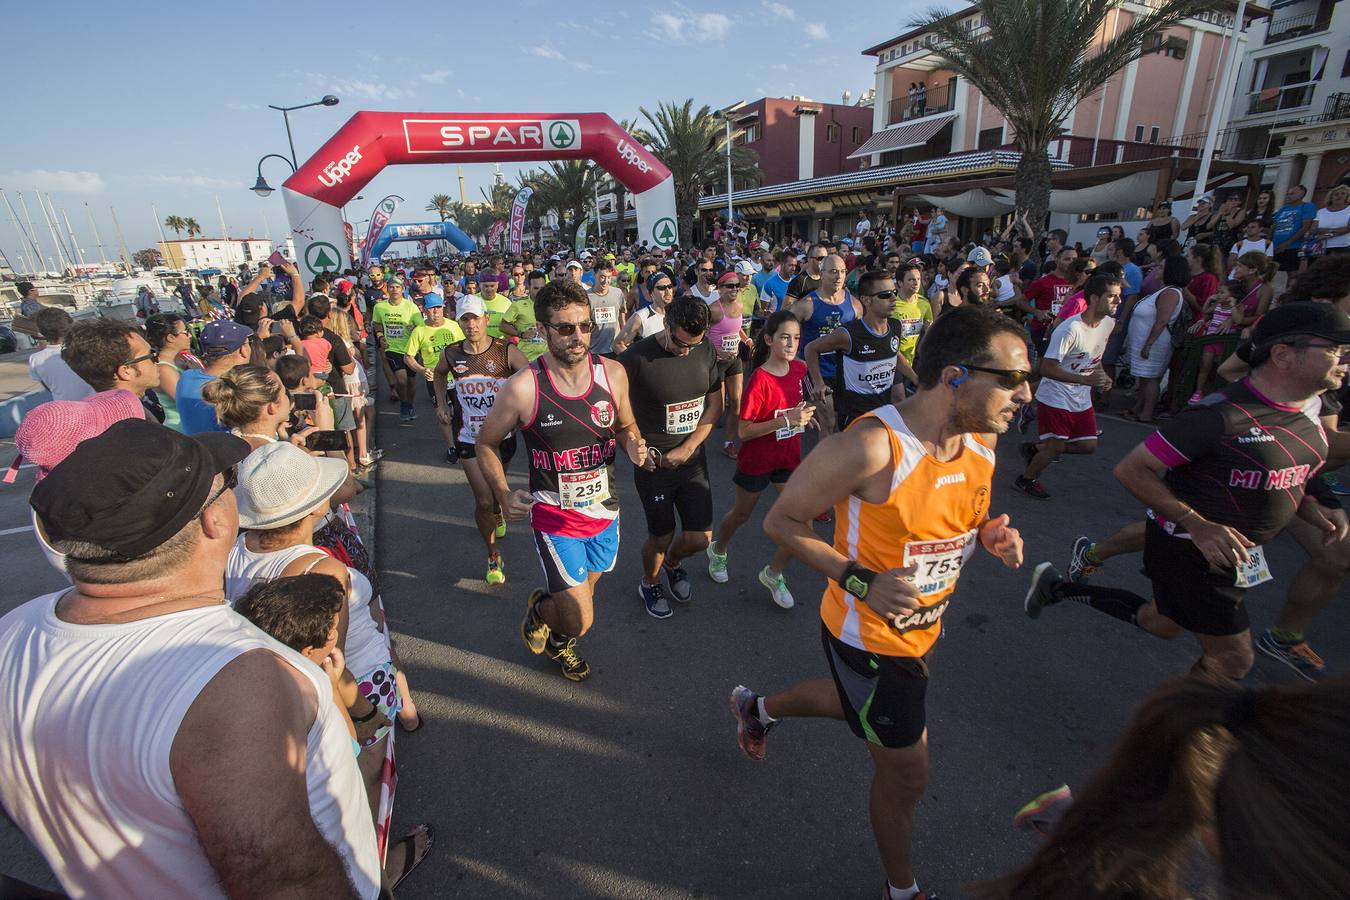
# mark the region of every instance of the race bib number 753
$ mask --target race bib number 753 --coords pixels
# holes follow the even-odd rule
[[[976,545],[976,530],[944,540],[918,541],[907,542],[904,548],[903,562],[905,566],[915,565],[916,569],[911,578],[922,595],[936,594],[952,587],[958,579],[964,562],[972,555]]]

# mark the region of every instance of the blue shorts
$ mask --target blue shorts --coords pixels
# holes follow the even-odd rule
[[[615,567],[619,545],[619,521],[617,516],[604,530],[590,537],[570,537],[534,531],[536,547],[545,576],[547,589],[550,593],[563,592],[586,582],[590,573],[609,572]]]

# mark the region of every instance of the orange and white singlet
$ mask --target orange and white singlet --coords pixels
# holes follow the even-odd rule
[[[942,617],[963,565],[978,545],[978,528],[988,514],[995,451],[973,435],[963,435],[961,453],[945,463],[934,458],[907,427],[895,406],[885,405],[854,421],[876,418],[886,426],[891,447],[893,470],[890,494],[883,503],[871,504],[852,494],[835,504],[835,550],[877,573],[917,563],[913,578],[922,593],[921,608],[891,624],[831,579],[822,598],[821,615],[830,632],[845,644],[885,656],[922,657],[939,637]]]

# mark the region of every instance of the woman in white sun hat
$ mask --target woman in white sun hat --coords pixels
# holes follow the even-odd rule
[[[383,629],[384,623],[369,580],[360,572],[345,565],[312,543],[314,529],[328,511],[330,498],[347,479],[345,460],[313,456],[287,442],[276,442],[256,448],[239,466],[236,496],[241,532],[226,563],[226,597],[232,604],[256,583],[305,573],[331,575],[343,585],[349,601],[339,618],[338,646],[346,657],[348,675],[355,679],[361,699],[350,711],[362,749],[359,762],[374,804],[378,796],[385,741],[396,715],[403,730],[415,730],[422,723]]]

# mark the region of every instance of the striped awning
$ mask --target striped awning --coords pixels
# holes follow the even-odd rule
[[[958,115],[955,111],[930,116],[893,128],[887,129],[873,135],[847,158],[854,159],[923,145]]]

